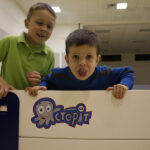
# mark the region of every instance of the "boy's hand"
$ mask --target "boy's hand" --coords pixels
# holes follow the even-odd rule
[[[113,87],[109,87],[105,90],[110,91],[111,89],[114,96],[115,97],[118,99],[122,99],[123,98],[125,94],[128,89],[128,87],[124,85],[120,84],[116,84],[118,85],[114,85]]]
[[[31,71],[33,72],[29,72],[27,75],[27,77],[31,84],[34,86],[38,85],[38,84],[41,80],[41,78],[40,73],[36,71]]]
[[[45,91],[46,90],[48,89],[44,86],[35,86],[33,87],[28,87],[24,90],[27,91],[28,91],[29,95],[34,97],[38,95],[38,91],[41,90]]]
[[[11,90],[16,90],[14,87],[5,82],[0,82],[0,99],[3,99],[1,98],[6,97],[10,89]]]

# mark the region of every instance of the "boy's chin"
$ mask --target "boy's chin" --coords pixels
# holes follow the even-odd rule
[[[77,78],[77,79],[82,81],[88,79],[88,76],[85,77],[79,76],[75,78]]]

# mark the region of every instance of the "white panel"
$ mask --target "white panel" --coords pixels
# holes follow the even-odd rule
[[[39,96],[35,98],[30,97],[27,92],[21,91],[12,91],[18,95],[20,102],[19,130],[19,150],[47,150],[51,149],[56,150],[62,149],[63,150],[76,150],[80,149],[85,150],[136,150],[150,150],[150,117],[149,119],[150,109],[149,110],[150,102],[149,100],[150,96],[150,90],[145,91],[141,91],[131,90],[133,91],[128,91],[124,99],[120,100],[115,99],[110,92],[104,91],[53,91],[39,92]],[[92,116],[89,124],[80,126],[71,127],[64,123],[56,124],[47,129],[43,128],[38,128],[30,121],[33,116],[33,106],[37,100],[44,97],[48,97],[52,98],[55,102],[57,107],[59,105],[64,105],[64,108],[73,107],[78,104],[81,103],[85,104],[86,108],[86,111],[92,111]]]
[[[150,90],[145,91],[128,91],[124,99],[120,100],[115,99],[111,94],[111,92],[103,91],[52,91],[40,92],[38,97],[34,98],[30,97],[28,93],[20,91],[16,92],[19,96],[20,102],[20,120],[19,135],[22,137],[26,137],[49,138],[65,138],[96,139],[150,139],[150,129],[149,131],[150,123],[150,116],[149,118],[150,110],[149,108],[150,104]],[[82,103],[86,105],[88,111],[92,111],[92,117],[89,125],[83,124],[82,126],[78,125],[74,128],[69,126],[65,123],[60,123],[52,126],[48,129],[42,128],[37,128],[36,125],[31,122],[31,118],[34,116],[33,111],[33,107],[34,103],[42,97],[49,97],[53,99],[56,103],[56,105],[63,105],[64,108],[71,107],[75,107],[77,104]]]
[[[111,92],[103,91],[53,91],[39,92],[38,96],[34,98],[29,96],[27,92],[21,91],[14,91],[19,97],[20,103],[19,142],[19,150],[25,150],[29,149],[34,150],[47,150],[51,149],[56,150],[60,149],[65,150],[75,150],[79,149],[86,150],[100,150],[98,149],[107,150],[150,150],[150,116],[149,118],[150,110],[149,108],[150,104],[150,90],[144,91],[137,91],[132,90],[127,92],[125,97],[121,100],[117,100],[112,96]],[[65,123],[57,123],[49,128],[48,129],[42,128],[37,128],[36,125],[31,122],[31,118],[34,116],[33,111],[33,106],[37,100],[44,97],[48,97],[52,98],[56,102],[56,106],[63,105],[64,109],[70,107],[75,107],[77,104],[82,103],[86,106],[86,111],[92,111],[92,116],[89,122],[89,124],[77,125],[74,127],[69,126]]]

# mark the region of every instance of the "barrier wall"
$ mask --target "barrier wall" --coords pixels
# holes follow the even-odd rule
[[[115,99],[110,92],[104,91],[53,91],[39,92],[38,96],[34,98],[29,96],[27,92],[21,91],[17,91],[13,92],[18,96],[20,102],[19,125],[19,150],[51,150],[49,149],[58,150],[104,150],[150,150],[150,90],[137,90],[139,91],[134,90],[132,91],[128,91],[125,96],[122,100]],[[37,112],[44,113],[43,108],[47,109],[47,114],[42,118]],[[49,103],[51,107],[46,107]],[[46,116],[48,113],[48,117]]]

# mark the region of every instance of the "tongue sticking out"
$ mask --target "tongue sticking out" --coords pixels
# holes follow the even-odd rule
[[[80,70],[79,68],[79,75],[82,76],[86,76],[87,72],[85,69],[81,68]]]

